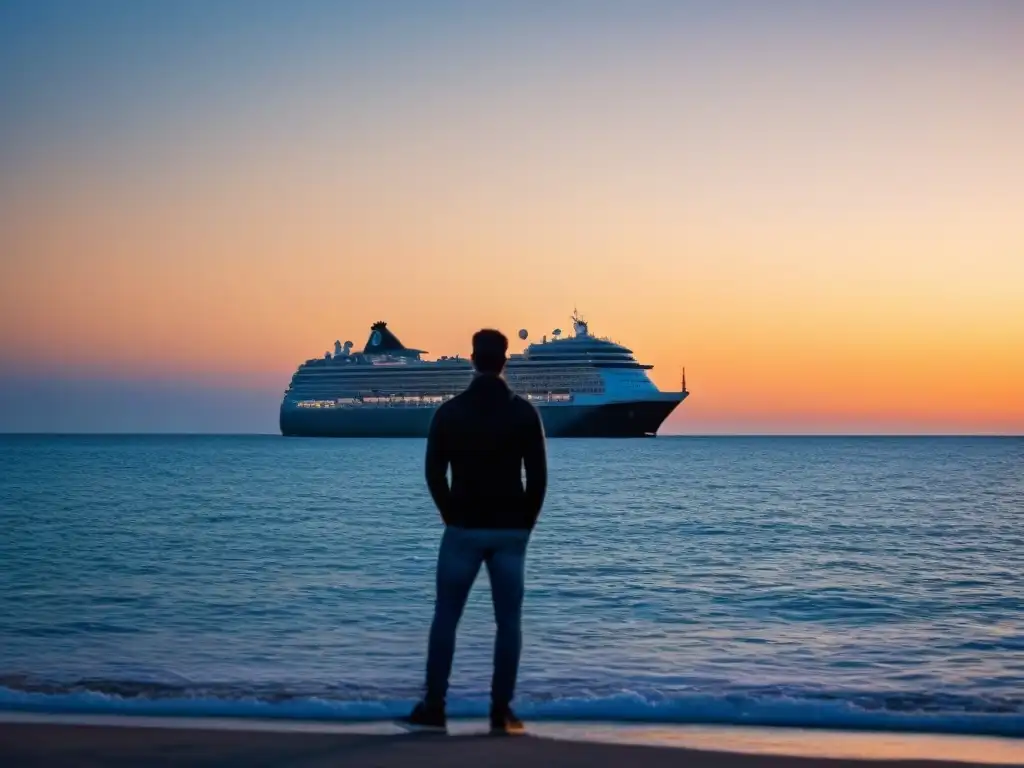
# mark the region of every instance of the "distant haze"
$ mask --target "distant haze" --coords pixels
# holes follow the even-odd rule
[[[438,354],[467,353],[472,330],[487,325],[540,338],[581,308],[594,330],[632,347],[662,388],[676,388],[684,365],[692,395],[665,424],[665,432],[1024,432],[1024,4],[1013,2],[603,2],[205,2],[7,0],[0,7],[0,431],[276,431],[279,399],[298,363],[350,338],[360,348],[373,321],[384,319],[405,343]]]

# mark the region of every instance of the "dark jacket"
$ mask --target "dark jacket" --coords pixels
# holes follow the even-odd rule
[[[426,482],[445,524],[471,528],[499,528],[532,529],[540,513],[546,491],[547,477],[545,435],[539,414],[533,405],[511,391],[503,379],[492,375],[478,375],[466,390],[440,406],[432,419],[426,449]],[[450,488],[446,476],[449,463],[453,471]],[[524,465],[526,472],[525,488],[522,476]]]

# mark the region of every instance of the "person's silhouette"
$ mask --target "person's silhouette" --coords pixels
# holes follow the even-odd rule
[[[511,709],[521,652],[521,609],[524,592],[524,571],[527,543],[542,508],[547,482],[545,435],[538,411],[527,400],[513,393],[502,377],[509,341],[499,330],[483,329],[474,334],[472,359],[476,374],[468,389],[439,406],[431,422],[426,451],[426,483],[445,525],[437,562],[435,610],[429,638],[425,697],[400,724],[417,729],[447,730],[445,704],[454,651],[457,625],[482,563],[487,566],[497,627],[491,693],[490,721],[492,732],[519,733],[524,728]],[[445,477],[451,465],[451,487]]]

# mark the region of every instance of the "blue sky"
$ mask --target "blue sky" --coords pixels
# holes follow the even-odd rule
[[[0,430],[275,431],[277,401],[297,363],[385,316],[408,342],[440,354],[463,352],[474,326],[564,325],[574,303],[654,366],[655,382],[668,388],[686,364],[695,393],[667,425],[673,431],[1018,431],[1024,428],[1024,357],[1024,141],[1024,4],[1016,2],[653,2],[434,2],[6,0],[0,14]],[[41,386],[61,406],[32,407]]]

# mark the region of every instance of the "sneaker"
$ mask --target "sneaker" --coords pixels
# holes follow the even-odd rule
[[[432,704],[422,701],[414,707],[409,716],[396,720],[396,724],[410,731],[447,733],[446,713],[443,705]]]
[[[492,708],[490,715],[490,728],[492,734],[501,734],[516,735],[525,733],[525,727],[523,723],[514,713],[510,707],[506,706],[504,707]]]

